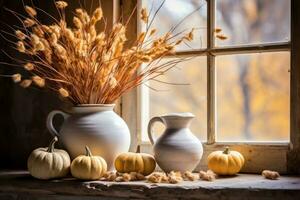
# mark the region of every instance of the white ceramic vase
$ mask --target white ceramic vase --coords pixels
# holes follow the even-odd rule
[[[120,153],[129,151],[130,141],[130,133],[127,125],[124,120],[113,111],[114,104],[84,104],[73,107],[70,111],[66,112],[55,110],[49,113],[47,120],[47,127],[52,134],[58,136],[63,143],[70,155],[72,159],[85,153],[85,146],[87,145],[91,150],[93,154],[102,156],[106,161],[108,165],[108,169],[113,170],[115,157],[116,158]],[[54,127],[52,122],[55,115],[61,114],[65,119],[60,131],[57,131]]]
[[[148,128],[148,134],[150,141],[153,145],[154,155],[157,162],[161,169],[166,172],[175,171],[179,171],[183,172],[188,171],[193,171],[196,167],[202,157],[203,151],[202,145],[199,139],[191,132],[189,128],[191,121],[194,117],[194,115],[190,113],[175,113],[171,114],[152,118],[149,123]],[[152,127],[155,122],[160,122],[164,124],[166,128],[163,134],[157,139],[153,138],[153,132]]]

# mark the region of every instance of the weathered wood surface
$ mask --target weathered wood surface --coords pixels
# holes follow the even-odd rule
[[[257,175],[250,175],[242,174],[234,177],[224,178],[220,178],[213,182],[200,181],[190,182],[184,182],[175,185],[169,184],[153,184],[142,181],[138,182],[122,183],[105,182],[99,181],[85,182],[76,180],[72,178],[67,178],[63,180],[42,181],[31,178],[27,172],[12,172],[10,173],[4,172],[0,174],[0,199],[10,200],[13,199],[34,199],[38,200],[43,199],[96,199],[97,196],[100,199],[205,199],[270,199],[274,200],[279,199],[298,199],[300,192],[300,177],[282,177],[278,180],[274,181],[265,179],[261,176]]]

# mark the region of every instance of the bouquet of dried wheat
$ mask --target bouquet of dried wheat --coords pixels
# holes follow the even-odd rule
[[[14,74],[12,77],[15,82],[26,88],[32,85],[43,88],[43,87],[54,91],[67,100],[74,104],[97,104],[112,103],[118,99],[124,93],[137,86],[160,76],[180,62],[184,61],[184,59],[177,59],[161,64],[159,61],[165,56],[174,52],[174,48],[181,43],[193,40],[193,30],[186,32],[183,31],[178,34],[174,34],[170,31],[160,37],[156,37],[156,29],[150,28],[151,21],[146,9],[142,9],[139,14],[141,19],[147,26],[146,30],[139,34],[135,42],[130,46],[125,48],[127,23],[115,23],[110,30],[104,29],[100,31],[95,28],[96,24],[104,21],[101,7],[98,7],[90,16],[85,9],[81,8],[76,9],[73,19],[73,28],[68,27],[65,18],[65,8],[69,5],[64,1],[56,1],[55,4],[59,13],[60,19],[54,19],[54,23],[50,25],[42,24],[37,18],[37,11],[40,10],[33,6],[25,6],[25,10],[28,16],[23,16],[13,11],[10,11],[22,21],[23,28],[19,30],[15,30],[15,35],[18,40],[16,47],[18,51],[26,55],[26,59],[21,60],[16,59],[31,75],[26,77],[20,74]],[[145,67],[141,70],[138,68],[145,63]]]

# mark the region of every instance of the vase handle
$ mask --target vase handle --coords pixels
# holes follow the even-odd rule
[[[53,120],[55,116],[56,115],[58,114],[63,116],[64,120],[66,120],[66,119],[69,115],[62,111],[58,110],[54,110],[52,111],[48,114],[46,124],[47,128],[52,135],[54,136],[58,136],[58,137],[60,136],[58,132],[55,128],[53,124]]]
[[[162,118],[160,117],[154,117],[149,121],[148,126],[148,136],[150,141],[153,146],[156,140],[153,136],[153,126],[155,122],[160,122],[164,124],[164,122]]]

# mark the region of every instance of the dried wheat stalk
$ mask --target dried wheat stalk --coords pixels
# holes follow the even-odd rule
[[[23,29],[15,30],[15,36],[18,40],[16,43],[16,49],[20,52],[27,55],[27,58],[23,60],[18,60],[31,75],[30,77],[22,76],[19,73],[12,76],[13,80],[25,88],[34,85],[51,89],[67,100],[74,104],[103,104],[115,102],[121,95],[137,86],[160,76],[180,62],[186,61],[183,59],[177,59],[161,64],[159,61],[168,54],[174,53],[174,48],[181,43],[193,40],[193,29],[189,32],[182,32],[174,36],[171,31],[160,37],[155,37],[156,29],[151,29],[149,25],[149,16],[146,9],[142,9],[140,15],[141,20],[147,25],[146,31],[139,34],[132,46],[125,48],[127,23],[115,23],[110,31],[104,28],[104,30],[98,31],[94,25],[103,21],[103,14],[100,6],[90,15],[82,8],[76,9],[73,21],[75,28],[70,28],[67,24],[65,18],[65,8],[69,5],[64,1],[56,1],[55,4],[59,12],[60,18],[50,25],[42,24],[37,18],[37,11],[42,10],[35,7],[25,6],[25,10],[29,16],[23,16],[15,12],[10,10],[14,15],[20,19],[24,27]],[[139,72],[139,67],[146,62],[146,67]]]

